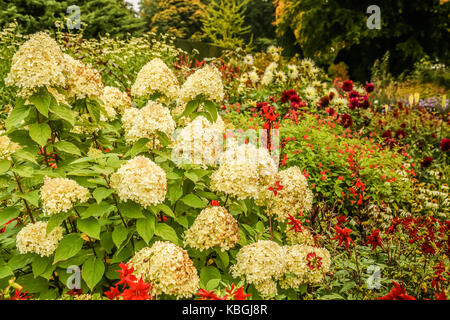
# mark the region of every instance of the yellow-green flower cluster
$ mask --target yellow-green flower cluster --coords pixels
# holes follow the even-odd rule
[[[233,277],[244,277],[247,283],[253,284],[258,291],[265,296],[273,296],[277,294],[276,280],[281,279],[285,271],[284,253],[282,247],[275,242],[267,240],[261,240],[252,244],[244,246],[238,253],[236,257],[237,263],[231,267]]]
[[[266,187],[265,193],[267,200],[267,211],[269,215],[275,215],[278,221],[284,221],[290,215],[288,214],[294,215],[300,212],[306,212],[311,209],[312,203],[313,195],[307,184],[307,181],[299,167],[294,166],[279,172],[274,176],[274,181],[278,181],[282,188],[281,190],[278,190],[276,195]]]
[[[84,202],[88,201],[90,194],[88,189],[79,185],[76,181],[66,178],[51,178],[46,176],[44,179],[44,183],[40,190],[40,194],[43,204],[42,202],[43,213],[49,215],[61,212],[66,212],[72,208],[76,202]]]
[[[157,131],[163,132],[170,138],[176,126],[175,122],[172,118],[169,109],[158,102],[149,101],[144,108],[140,109],[132,107],[125,110],[122,119],[122,124],[125,131],[125,138],[128,144],[132,144],[143,138],[147,138],[150,140],[149,147],[152,147],[153,139],[155,139],[155,145],[159,144],[159,141],[157,137]]]
[[[17,248],[21,254],[32,253],[36,253],[43,257],[52,255],[56,249],[60,240],[61,240],[63,236],[61,227],[55,227],[48,235],[46,231],[47,227],[47,222],[40,221],[38,222],[28,224],[23,228],[19,231],[16,237],[16,244]]]
[[[154,58],[142,67],[137,76],[135,82],[131,88],[131,94],[135,97],[148,97],[154,93],[160,93],[171,99],[173,99],[177,97],[179,89],[179,84],[174,72],[159,58]]]
[[[50,36],[43,32],[39,32],[29,37],[31,38],[22,44],[12,58],[11,69],[5,80],[6,85],[15,85],[23,89],[31,89],[44,86],[56,86],[65,87],[65,82],[64,69],[65,65],[62,51],[54,40]]]
[[[216,191],[220,191],[233,196],[237,197],[237,199],[244,199],[250,197],[257,199],[259,198],[263,187],[268,179],[276,173],[277,168],[267,149],[265,148],[257,148],[252,144],[243,144],[238,146],[236,145],[224,152],[220,158],[220,166],[211,176],[211,188]]]
[[[152,295],[158,295],[162,293],[175,296],[178,298],[189,298],[197,292],[199,287],[199,277],[196,269],[192,261],[185,250],[178,246],[170,242],[156,241],[151,248],[146,247],[137,252],[133,258],[129,262],[134,268],[134,273],[138,278],[142,277],[145,282],[152,284]]]
[[[240,239],[237,221],[231,216],[225,208],[218,206],[206,208],[198,215],[193,224],[185,233],[185,237],[184,244],[201,251],[218,246],[222,251],[226,251],[234,247],[236,243],[240,241]]]
[[[203,94],[205,99],[218,102],[222,101],[224,97],[224,90],[222,81],[221,74],[218,69],[214,66],[210,65],[206,65],[206,66],[198,70],[187,78],[185,82],[182,86],[178,96],[178,103],[180,104],[188,102],[195,99],[197,95]]]
[[[138,156],[124,163],[111,177],[110,181],[112,187],[116,190],[119,197],[122,201],[132,200],[140,204],[144,207],[155,205],[163,202],[165,198],[167,190],[167,183],[165,171],[152,161],[144,156]]]

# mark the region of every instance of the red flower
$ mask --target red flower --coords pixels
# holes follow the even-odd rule
[[[18,290],[15,290],[14,296],[10,298],[12,299],[9,300],[27,300],[32,297],[28,296],[27,297],[27,292],[26,290],[23,294],[22,291],[22,289]]]
[[[394,287],[388,294],[382,297],[379,297],[378,300],[416,300],[416,298],[406,294],[406,289],[401,286],[397,283],[393,281]]]
[[[317,256],[315,252],[312,252],[308,253],[306,258],[307,262],[307,265],[310,270],[319,270],[322,265],[322,261],[321,263],[322,258],[318,256]]]
[[[283,189],[283,187],[280,183],[280,181],[276,181],[275,185],[275,189],[274,187],[270,187],[267,189],[273,192],[276,197],[278,192],[279,191]]]
[[[211,205],[214,206],[220,206],[220,205],[219,201],[215,200],[211,200]]]
[[[380,234],[380,230],[378,229],[371,231],[371,235],[368,236],[368,241],[364,244],[367,245],[369,244],[372,245],[372,250],[375,250],[378,245],[380,248],[384,248],[382,246],[382,241],[379,234]]]
[[[66,292],[66,294],[70,296],[77,296],[82,294],[82,289],[72,289]]]
[[[283,103],[285,103],[291,100],[292,97],[297,96],[297,92],[293,89],[289,89],[282,92],[280,101]]]
[[[117,285],[114,287],[110,287],[110,291],[105,292],[106,297],[107,296],[109,300],[118,300],[120,295],[120,293]]]
[[[372,82],[370,83],[366,83],[365,88],[366,92],[369,93],[373,92],[375,88],[374,84]]]
[[[426,159],[425,157],[421,163],[420,162],[421,168],[425,168],[429,167],[432,163],[433,162],[433,158],[429,156],[426,157]]]
[[[382,134],[383,139],[384,138],[390,139],[392,138],[392,134],[390,130],[388,130],[386,131]]]
[[[440,143],[440,147],[443,152],[446,152],[450,150],[450,139],[446,138],[445,138],[443,139],[442,139]]]
[[[287,160],[287,156],[288,155],[284,154],[282,159],[281,160],[282,165],[285,166],[286,166],[287,162],[288,158]]]
[[[397,130],[395,133],[395,137],[401,139],[405,138],[406,136],[407,135],[405,130],[401,129]]]
[[[437,300],[447,300],[447,295],[446,297],[445,291],[443,288],[440,294],[435,293],[436,299]]]
[[[246,298],[251,296],[251,294],[244,294],[243,287],[243,286],[240,287],[235,290],[234,291],[235,285],[234,283],[233,283],[230,289],[226,289],[227,293],[229,293],[232,297],[233,295],[233,300],[246,300],[248,299]]]
[[[196,295],[201,297],[200,301],[201,300],[222,300],[222,298],[216,295],[214,291],[215,290],[209,291],[208,291],[204,289],[200,289],[198,293]]]
[[[125,290],[122,294],[123,299],[126,300],[151,300],[152,298],[149,294],[149,290],[151,289],[151,285],[144,282],[142,278],[142,276],[139,281],[135,282],[129,283],[130,288]]]
[[[357,91],[353,90],[351,91],[350,91],[348,95],[348,99],[359,98],[360,96],[360,95]]]
[[[121,279],[117,284],[117,285],[124,284],[124,286],[129,285],[136,281],[138,279],[133,275],[134,269],[134,267],[129,267],[128,264],[124,264],[123,262],[119,264],[119,267],[122,269],[115,271],[120,273],[120,279]]]
[[[331,240],[335,240],[335,239],[339,240],[338,246],[340,246],[343,242],[345,246],[347,251],[348,251],[349,244],[352,243],[354,244],[354,242],[349,235],[352,233],[352,230],[347,228],[342,229],[342,228],[337,225],[335,225],[334,228],[337,233],[337,235]]]
[[[342,89],[347,92],[350,92],[353,88],[353,81],[349,80],[345,80],[342,85]]]
[[[353,125],[353,121],[351,116],[347,114],[343,114],[341,117],[341,124],[344,128],[348,128],[352,126]]]
[[[286,224],[293,226],[288,230],[294,230],[296,232],[302,232],[302,228],[303,228],[301,221],[297,220],[295,217],[290,214],[289,213],[288,218],[291,221]]]
[[[347,217],[345,216],[340,216],[336,217],[337,219],[337,225],[341,227],[347,222]]]

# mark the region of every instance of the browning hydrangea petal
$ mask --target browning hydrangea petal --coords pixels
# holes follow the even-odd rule
[[[18,232],[16,239],[16,244],[17,248],[21,254],[30,253],[34,253],[38,254],[43,257],[52,255],[56,249],[60,240],[61,240],[63,236],[61,227],[55,227],[47,236],[46,230],[47,226],[47,222],[38,221],[40,222],[30,223],[28,224]]]
[[[129,261],[135,270],[134,274],[139,278],[141,277],[146,282],[152,284],[152,295],[158,295],[162,293],[175,296],[178,298],[189,298],[197,292],[199,287],[199,277],[196,269],[192,261],[185,250],[178,246],[170,242],[156,241],[151,248],[146,247],[137,252],[133,258]]]
[[[233,248],[240,239],[237,221],[231,216],[225,208],[218,206],[206,208],[200,212],[193,224],[185,233],[185,245],[188,245],[201,251],[218,246],[223,251]]]

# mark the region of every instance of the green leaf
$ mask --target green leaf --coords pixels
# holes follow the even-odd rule
[[[110,204],[105,202],[101,202],[100,204],[95,203],[90,205],[85,211],[80,214],[82,218],[93,217],[91,216],[99,217],[104,215],[114,210],[114,206]]]
[[[99,240],[100,238],[100,230],[101,228],[99,223],[97,219],[93,217],[90,217],[86,219],[78,219],[77,222],[77,226],[80,231],[83,232],[89,236],[89,237],[94,238]]]
[[[209,280],[205,287],[205,289],[210,291],[216,289],[220,283],[221,280],[219,279],[212,279],[210,280]]]
[[[211,122],[216,122],[218,117],[217,109],[215,104],[211,101],[205,101],[204,104],[205,109],[206,109],[211,116],[213,121]]]
[[[166,133],[159,131],[157,131],[158,139],[162,146],[166,146],[170,145],[171,141],[171,140],[166,134]]]
[[[139,204],[129,201],[128,202],[122,203],[119,204],[118,207],[121,213],[124,217],[131,218],[139,219],[140,218],[145,218],[145,217],[142,213],[142,208]]]
[[[189,179],[195,183],[197,182],[199,178],[195,173],[191,172],[185,172],[185,174],[184,175]]]
[[[73,213],[72,211],[67,211],[69,212],[61,212],[56,214],[52,214],[49,219],[47,224],[46,233],[48,234],[56,227],[61,225],[66,218],[67,218],[74,214]]]
[[[5,126],[7,130],[9,130],[14,127],[15,127],[23,120],[29,115],[31,109],[29,105],[25,105],[21,104],[17,106],[11,111],[11,112],[5,123]]]
[[[41,146],[45,146],[46,145],[51,134],[51,129],[48,124],[44,123],[38,124],[40,123],[35,123],[31,125],[30,124],[29,131],[30,137],[37,143]]]
[[[129,155],[132,157],[134,157],[140,153],[142,152],[146,152],[148,150],[147,145],[147,144],[150,140],[147,138],[140,138],[124,156],[125,158]]]
[[[32,270],[34,277],[35,278],[36,278],[44,273],[51,264],[52,266],[52,261],[51,257],[47,257],[35,256],[32,263]]]
[[[33,274],[30,273],[19,277],[15,282],[24,287],[28,293],[39,293],[47,290],[48,288],[48,280],[45,279],[40,277],[36,278],[35,279]]]
[[[114,191],[113,189],[109,189],[102,187],[100,187],[95,190],[94,189],[93,196],[96,201],[97,201],[97,205],[98,204],[104,199],[111,195]]]
[[[82,277],[91,290],[93,290],[96,284],[100,283],[99,282],[102,278],[105,271],[105,266],[102,260],[92,256],[85,261],[82,267]]]
[[[100,236],[100,243],[103,248],[110,254],[114,246],[114,243],[112,239],[112,232],[103,232]]]
[[[18,150],[13,154],[14,158],[18,158],[24,160],[29,161],[33,163],[38,164],[36,160],[37,156],[37,154],[33,154],[27,151],[23,150]]]
[[[181,116],[180,117],[186,116],[186,117],[190,115],[193,111],[197,110],[199,102],[199,100],[195,99],[190,101],[189,101],[186,106]]]
[[[168,189],[169,196],[172,206],[183,194],[183,192],[179,185],[170,185]]]
[[[40,197],[39,192],[41,191],[37,190],[35,190],[24,194],[20,193],[17,193],[18,196],[26,200],[33,205],[33,206],[38,207]]]
[[[94,121],[97,122],[100,120],[100,115],[101,111],[99,103],[95,100],[89,99],[86,100],[86,105],[89,113]]]
[[[156,207],[163,212],[168,216],[174,218],[175,218],[175,215],[171,208],[170,208],[166,205],[162,204],[158,204]]]
[[[0,266],[0,279],[8,277],[15,275],[14,274],[11,269],[8,265],[4,265]]]
[[[187,205],[194,208],[204,208],[207,204],[202,201],[199,197],[191,193],[184,196],[183,197],[181,200]]]
[[[75,125],[75,124],[77,113],[69,108],[68,106],[61,104],[51,104],[49,109],[50,111],[51,112],[57,116],[57,118],[62,119],[68,122],[73,126]]]
[[[37,109],[40,113],[46,117],[48,117],[49,108],[51,100],[51,96],[50,95],[46,89],[44,89],[33,95],[29,98],[29,101],[34,104]]]
[[[156,222],[155,216],[152,215],[147,218],[143,219],[137,219],[136,226],[137,232],[143,239],[148,245],[149,242],[152,238],[155,232],[155,220]]]
[[[115,227],[112,233],[112,239],[117,248],[119,248],[122,243],[126,240],[128,234],[128,230],[122,225],[119,225]]]
[[[11,165],[10,161],[5,159],[1,159],[3,160],[0,160],[0,174],[2,174],[6,173],[9,169]]]
[[[206,266],[202,268],[200,272],[200,280],[205,288],[208,283],[208,282],[215,279],[220,281],[221,277],[220,271],[215,267],[211,266]]]
[[[6,223],[13,219],[17,218],[19,216],[20,212],[17,208],[13,207],[8,207],[0,211],[0,226],[2,226]]]
[[[59,141],[55,143],[54,146],[56,149],[67,153],[76,155],[81,156],[81,152],[79,148],[75,145],[67,141]]]
[[[32,260],[33,258],[31,254],[16,254],[9,260],[7,264],[13,271],[19,269],[21,269],[28,265]]]
[[[57,262],[66,260],[72,257],[78,253],[81,249],[83,245],[83,240],[79,234],[69,234],[64,237],[60,242],[56,250],[53,264],[56,264]]]
[[[216,252],[220,259],[225,269],[226,268],[227,268],[229,264],[229,257],[227,252],[223,252],[219,249],[216,249]]]
[[[155,234],[165,240],[170,241],[178,245],[181,245],[178,237],[174,229],[168,225],[164,223],[157,223],[156,226],[155,230]]]

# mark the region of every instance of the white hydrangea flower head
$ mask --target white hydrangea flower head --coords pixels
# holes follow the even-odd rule
[[[157,241],[150,247],[146,247],[137,252],[133,258],[129,262],[134,268],[134,273],[138,278],[142,277],[145,282],[152,284],[152,295],[159,295],[163,293],[176,296],[178,298],[188,298],[194,295],[199,290],[199,278],[198,273],[192,261],[185,250],[178,246],[170,242]]]
[[[291,231],[291,228],[287,229],[286,234],[286,240],[288,244],[293,245],[305,245],[314,246],[315,244],[314,237],[309,230],[305,227],[304,228],[303,226],[302,231],[298,232],[293,229]]]
[[[61,227],[56,227],[47,235],[46,228],[47,230],[47,222],[40,221],[38,222],[28,224],[23,228],[19,231],[16,237],[16,244],[17,248],[21,254],[31,253],[35,253],[43,257],[52,255],[55,251],[57,247],[59,242],[63,236]]]
[[[219,159],[220,161],[220,166],[211,176],[211,188],[216,191],[220,191],[236,197],[240,200],[250,197],[258,199],[267,178],[273,176],[277,171],[276,165],[266,148],[259,148],[249,143],[250,144],[235,145],[224,152]]]
[[[195,99],[198,95],[203,94],[205,99],[218,102],[222,102],[225,94],[220,71],[216,67],[212,65],[207,65],[202,68],[196,71],[186,79],[185,83],[183,84],[179,93],[178,100],[178,104],[186,103],[190,101]]]
[[[247,283],[253,284],[258,291],[265,296],[273,296],[277,294],[276,280],[281,279],[285,271],[284,253],[282,247],[275,242],[267,240],[261,240],[241,248],[236,257],[237,263],[231,267],[233,277],[243,277]]]
[[[103,92],[104,86],[101,75],[98,71],[85,65],[85,64],[80,61],[75,59],[68,54],[64,54],[65,69],[67,94],[68,98],[82,99],[87,97],[90,98],[97,98],[101,96]]]
[[[42,201],[42,208],[45,215],[50,215],[62,212],[66,212],[72,209],[75,203],[79,202],[82,203],[89,201],[90,194],[88,189],[79,185],[76,181],[66,178],[52,178],[45,176],[43,185],[40,190],[40,194]]]
[[[153,101],[149,101],[144,107],[140,109],[133,107],[125,109],[122,119],[122,124],[125,131],[125,139],[128,144],[132,144],[143,138],[147,138],[150,140],[149,147],[152,147],[153,143],[152,139],[155,139],[155,145],[159,145],[159,141],[157,137],[157,131],[163,132],[170,138],[175,129],[176,124],[171,115],[169,109],[158,102]]]
[[[120,199],[124,202],[130,200],[134,201],[145,207],[156,205],[163,202],[165,198],[167,190],[167,183],[165,171],[152,161],[144,156],[138,156],[130,160],[129,160],[118,169],[116,173],[112,174],[110,181],[112,186],[116,191]]]
[[[148,97],[155,93],[159,93],[164,95],[170,99],[174,99],[177,97],[179,90],[179,84],[174,72],[159,58],[155,58],[143,66],[139,72],[133,85],[131,88],[131,94],[135,97]]]
[[[0,159],[9,160],[11,160],[11,154],[21,149],[23,148],[19,145],[19,144],[12,141],[11,141],[9,137],[5,135],[1,135],[5,132],[4,131],[0,131]]]
[[[5,80],[7,86],[13,85],[25,89],[33,89],[39,87],[46,86],[65,87],[65,77],[63,73],[65,64],[64,63],[63,53],[55,41],[49,35],[44,32],[39,32],[32,35],[29,40],[22,44],[13,56],[10,71]]]
[[[321,248],[305,245],[283,246],[285,261],[285,272],[284,276],[280,281],[280,286],[285,289],[292,288],[297,288],[303,284],[317,284],[322,282],[326,274],[329,270],[331,261],[330,258],[330,253],[325,248]]]
[[[233,248],[240,240],[239,231],[237,222],[233,217],[226,209],[220,206],[215,206],[206,208],[197,216],[193,224],[189,229],[185,231],[184,238],[185,236],[184,244],[202,251],[215,247],[219,247],[222,252]]]
[[[218,159],[222,152],[222,147],[224,127],[222,127],[221,123],[210,123],[204,116],[198,116],[184,128],[180,132],[175,141],[172,152],[174,162],[178,164],[184,163],[199,164],[205,167],[216,165]]]
[[[105,109],[107,113],[107,118],[113,118],[116,116],[116,112],[123,114],[125,109],[130,108],[132,103],[131,98],[125,93],[121,91],[117,87],[105,86],[102,94],[100,98],[103,101]]]
[[[311,191],[308,187],[307,181],[300,168],[294,166],[287,169],[279,171],[274,177],[272,181],[278,182],[282,186],[282,190],[277,190],[276,196],[273,191],[269,190],[269,186],[265,188],[265,194],[267,201],[267,211],[269,215],[274,215],[278,221],[282,222],[286,220],[290,214],[295,216],[297,213],[304,212],[308,212],[312,206],[313,195]]]

